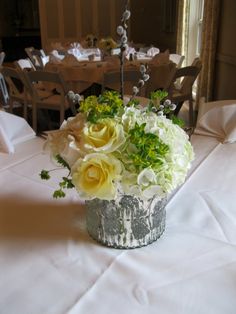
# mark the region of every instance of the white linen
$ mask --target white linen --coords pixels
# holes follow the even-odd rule
[[[32,138],[35,137],[35,133],[31,127],[29,125],[26,120],[18,116],[2,111],[0,111],[0,152],[10,153],[14,153],[14,145]]]
[[[147,56],[152,57],[153,57],[158,54],[160,53],[160,49],[155,47],[152,47],[148,49],[147,52]]]
[[[26,153],[25,159],[0,170],[0,265],[1,272],[0,283],[0,312],[10,314],[40,313],[49,314],[105,314],[109,313],[150,314],[171,314],[175,313],[188,314],[234,314],[236,306],[236,213],[235,209],[236,169],[235,165],[236,144],[222,144],[212,137],[194,135],[192,139],[196,156],[193,166],[194,170],[185,183],[170,200],[167,206],[166,230],[162,237],[149,246],[132,250],[120,250],[103,247],[90,238],[85,229],[85,210],[82,202],[77,199],[77,194],[70,191],[67,198],[63,200],[53,200],[50,195],[56,187],[64,170],[52,174],[52,181],[42,181],[37,174],[43,168],[54,168],[48,156],[42,153],[42,141],[39,146],[38,152],[30,156]]]
[[[231,100],[227,101],[220,101],[205,103],[200,103],[197,123],[195,131],[195,134],[210,136],[212,136],[217,138],[224,143],[231,143],[236,141],[236,100]]]
[[[1,124],[0,125],[0,152],[8,153],[9,154],[14,153],[14,146],[9,139]]]
[[[3,170],[8,168],[18,163],[20,164],[21,162],[30,158],[33,156],[43,152],[44,139],[37,137],[35,137],[31,139],[24,142],[19,143],[14,146],[14,154],[10,154],[2,153],[0,151],[0,170]]]

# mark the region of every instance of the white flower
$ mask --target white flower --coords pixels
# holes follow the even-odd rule
[[[139,174],[137,179],[137,183],[142,186],[149,186],[147,185],[152,184],[156,182],[156,177],[155,173],[152,169],[146,168],[142,170]]]

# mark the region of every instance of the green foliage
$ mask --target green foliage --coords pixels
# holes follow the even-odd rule
[[[61,189],[54,191],[53,196],[53,198],[64,198],[66,194],[65,193],[62,189]]]
[[[118,93],[113,91],[107,91],[98,97],[94,96],[90,96],[85,99],[80,105],[80,111],[86,113],[87,113],[87,120],[92,123],[97,123],[99,119],[109,118],[113,118],[123,107],[123,102]]]
[[[172,115],[171,115],[170,119],[171,119],[173,123],[181,127],[182,128],[186,127],[185,126],[185,124],[184,120],[181,120],[183,119],[176,117],[178,116]]]
[[[167,92],[163,90],[158,90],[156,91],[151,93],[150,98],[152,100],[157,100],[161,101],[168,96],[168,92]]]
[[[58,154],[55,156],[56,161],[61,165],[66,168],[70,170],[70,167],[68,163]]]
[[[49,171],[46,170],[42,170],[39,175],[40,175],[41,179],[45,180],[49,180],[50,178]]]
[[[126,105],[128,107],[134,106],[135,107],[139,105],[140,103],[141,102],[137,99],[133,98],[130,100],[129,101]]]
[[[63,177],[61,182],[59,183],[60,189],[59,189],[55,191],[54,190],[53,197],[56,198],[64,198],[66,195],[64,191],[64,189],[69,189],[74,188],[74,186],[72,182],[72,180],[67,177]]]
[[[67,177],[63,177],[62,179],[64,180],[60,182],[59,185],[61,188],[65,188],[69,189],[74,188],[74,186],[72,182],[72,180]]]
[[[58,163],[63,167],[68,169],[69,171],[68,177],[62,177],[62,181],[58,183],[60,188],[58,190],[54,191],[53,196],[55,198],[62,198],[66,196],[65,192],[62,190],[66,189],[69,189],[74,188],[74,184],[73,184],[71,179],[68,178],[70,174],[70,167],[66,161],[58,154],[55,157]],[[40,175],[41,179],[48,180],[51,178],[49,174],[49,172],[56,170],[57,169],[53,169],[49,171],[47,170],[42,170],[39,175]]]
[[[151,166],[154,168],[157,168],[163,164],[162,160],[167,153],[168,153],[169,149],[168,145],[164,144],[155,134],[149,133],[145,133],[145,124],[139,125],[136,123],[135,127],[129,132],[130,142],[136,146],[136,152],[131,154],[130,157],[132,160],[135,167],[141,169]]]

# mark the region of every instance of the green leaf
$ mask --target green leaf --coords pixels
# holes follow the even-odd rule
[[[53,196],[55,198],[64,198],[66,194],[65,193],[62,189],[61,189],[54,191]]]
[[[41,179],[45,180],[49,180],[50,178],[49,171],[46,170],[42,170],[39,175],[40,175]]]
[[[58,154],[55,156],[56,161],[61,165],[66,168],[70,170],[70,167],[68,163]]]
[[[183,119],[176,117],[178,116],[172,115],[170,116],[172,117],[170,117],[173,123],[181,127],[182,128],[186,127],[185,126],[185,124],[184,120],[181,120]]]

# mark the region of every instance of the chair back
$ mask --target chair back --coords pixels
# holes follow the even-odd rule
[[[7,106],[8,106],[11,113],[13,112],[13,108],[19,107],[19,106],[23,107],[23,115],[26,120],[27,120],[27,105],[30,101],[30,98],[28,92],[28,86],[24,78],[23,73],[21,73],[14,68],[3,66],[1,68],[1,73],[3,76],[7,84],[8,89],[9,97],[6,98],[7,102]]]
[[[6,106],[7,105],[9,100],[9,96],[7,88],[3,75],[0,72],[0,103],[4,106]]]
[[[39,70],[33,71],[28,71],[24,70],[24,74],[28,83],[30,87],[30,93],[32,97],[33,102],[32,113],[32,122],[33,128],[36,132],[38,131],[37,126],[37,122],[38,118],[37,116],[37,112],[39,108],[43,109],[56,110],[60,112],[60,126],[64,119],[66,108],[67,110],[70,106],[67,100],[66,96],[68,92],[68,88],[63,78],[59,72],[51,72]],[[45,97],[45,93],[44,93],[37,87],[39,84],[44,86],[47,91],[53,89],[57,92],[52,95],[48,95],[50,96]],[[50,119],[48,116],[48,123],[50,123]]]
[[[30,60],[31,59],[28,58],[24,59],[20,59],[16,61],[14,61],[14,63],[15,67],[21,70],[25,69],[32,70],[36,70],[36,69],[33,64]]]
[[[188,101],[189,109],[189,124],[192,128],[194,124],[193,98],[192,93],[193,85],[197,77],[201,70],[202,64],[200,58],[195,58],[191,66],[184,67],[177,70],[170,85],[168,92],[168,96],[171,100],[177,104],[174,114],[177,116],[182,106],[185,101]],[[180,80],[181,79],[182,79],[179,85],[176,84],[176,81]]]
[[[36,69],[42,69],[44,66],[43,59],[41,59],[47,56],[43,50],[44,49],[36,49],[33,47],[28,47],[24,49]]]
[[[2,65],[5,58],[5,52],[2,51],[0,54],[0,67]]]
[[[176,72],[176,64],[171,62],[171,63],[159,65],[150,65],[149,69],[150,79],[147,81],[146,86],[146,97],[150,97],[150,93],[159,89],[168,91],[169,90],[169,86],[173,80],[173,78]]]
[[[52,72],[39,70],[33,71],[26,71],[25,69],[24,74],[28,83],[30,87],[31,93],[37,102],[43,99],[44,98],[40,93],[38,88],[37,87],[37,83],[42,83],[45,87],[46,88],[47,87],[47,83],[50,83],[50,85],[54,85],[54,87],[57,91],[58,93],[64,97],[68,91],[68,87],[62,76],[59,72]]]
[[[202,64],[199,58],[195,58],[191,66],[189,66],[177,69],[174,76],[171,85],[170,83],[169,94],[172,95],[175,91],[176,89],[174,83],[175,83],[177,79],[182,79],[179,87],[179,91],[182,95],[182,97],[186,97],[183,95],[192,95],[192,88],[194,83],[197,78],[197,77],[201,70]]]
[[[10,96],[19,97],[21,98],[24,87],[24,80],[23,82],[22,77],[20,74],[16,69],[4,66],[1,69],[1,73],[3,76],[8,85],[8,89]]]
[[[114,90],[118,92],[120,92],[121,87],[120,84],[121,79],[120,76],[120,71],[109,71],[104,73],[103,78],[103,83],[102,90],[104,91],[106,88]],[[123,74],[124,82],[124,94],[133,94],[133,86],[136,86],[138,82],[141,78],[141,74],[139,70],[124,70]]]

